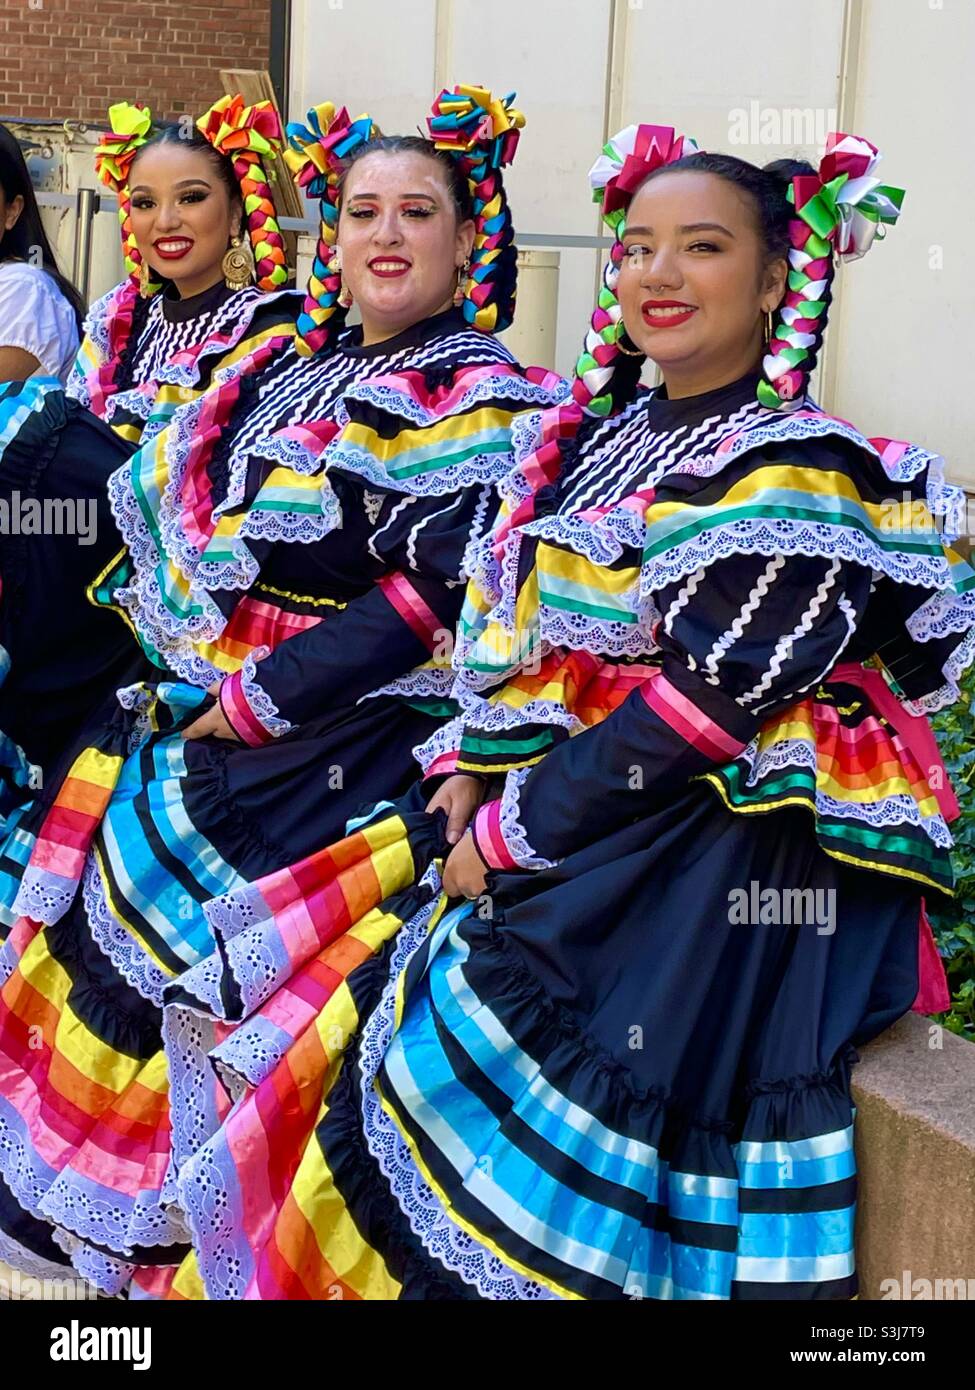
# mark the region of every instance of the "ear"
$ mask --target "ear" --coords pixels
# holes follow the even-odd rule
[[[789,269],[788,262],[783,256],[774,260],[767,265],[764,272],[761,291],[763,311],[775,312],[784,297],[787,287],[787,280]]]
[[[456,236],[456,258],[458,267],[471,257],[476,233],[476,226],[472,218],[458,224]]]
[[[5,218],[5,230],[10,232],[16,224],[24,208],[24,200],[23,195],[17,193],[7,206]]]

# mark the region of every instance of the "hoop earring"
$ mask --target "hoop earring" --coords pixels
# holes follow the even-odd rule
[[[243,243],[240,236],[236,235],[231,238],[231,244],[222,261],[222,270],[227,288],[231,290],[239,290],[253,282],[255,266],[253,256],[249,245]]]
[[[469,257],[465,257],[464,261],[458,269],[458,279],[453,296],[452,301],[455,307],[459,307],[463,302],[466,297],[469,280],[469,274],[471,262]]]
[[[619,351],[625,355],[631,357],[644,357],[647,355],[643,351],[638,348],[629,348],[624,345],[623,340],[626,331],[620,319],[615,337],[615,342]]]

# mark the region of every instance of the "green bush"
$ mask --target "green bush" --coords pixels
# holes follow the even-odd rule
[[[975,1042],[975,726],[975,667],[971,667],[962,684],[962,698],[953,706],[935,716],[932,722],[945,764],[962,809],[961,817],[950,826],[955,842],[953,856],[956,878],[956,899],[950,903],[929,901],[928,910],[936,941],[944,962],[951,994],[951,1008],[947,1013],[937,1016],[939,1022],[955,1033]]]

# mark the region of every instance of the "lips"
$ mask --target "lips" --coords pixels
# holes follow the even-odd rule
[[[647,325],[654,328],[672,327],[686,322],[697,311],[696,307],[679,301],[649,300],[641,306],[642,317]]]
[[[191,239],[183,237],[174,237],[170,238],[160,238],[154,244],[154,251],[162,260],[178,260],[182,258],[192,250],[194,243]]]
[[[397,278],[406,274],[411,267],[411,263],[399,257],[385,256],[387,257],[377,257],[368,262],[368,267],[372,273],[381,278]]]

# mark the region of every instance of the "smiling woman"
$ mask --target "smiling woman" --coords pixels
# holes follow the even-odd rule
[[[300,299],[286,291],[285,253],[263,164],[282,143],[278,117],[268,101],[247,108],[239,96],[223,98],[195,124],[152,125],[149,110],[121,102],[110,109],[112,126],[99,147],[95,161],[101,180],[117,193],[128,278],[93,305],[86,321],[86,335],[69,383],[69,392],[132,443],[160,432],[176,407],[205,390],[217,366],[230,366],[272,339],[284,345],[293,335]]]

